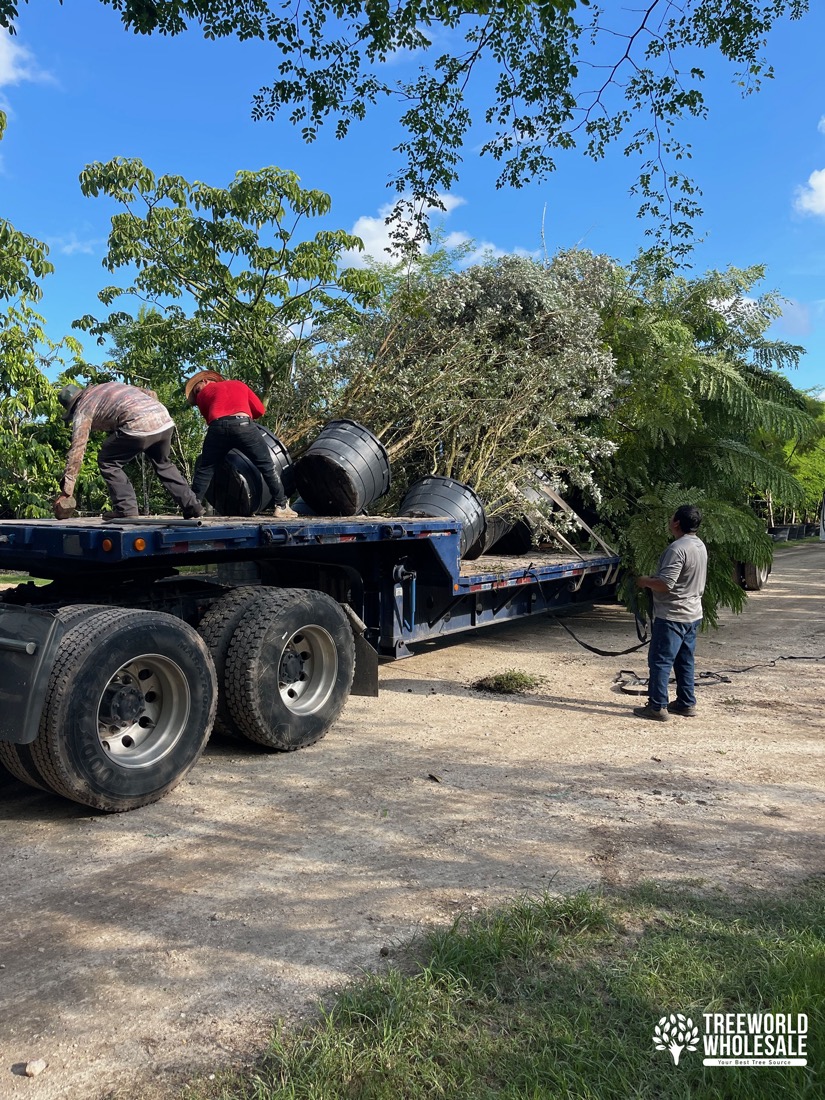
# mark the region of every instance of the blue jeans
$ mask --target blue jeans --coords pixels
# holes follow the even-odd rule
[[[648,657],[649,673],[648,695],[650,707],[657,709],[667,708],[668,702],[668,686],[671,670],[675,672],[678,702],[686,706],[695,706],[694,654],[698,629],[702,619],[689,623],[663,619],[653,619]]]

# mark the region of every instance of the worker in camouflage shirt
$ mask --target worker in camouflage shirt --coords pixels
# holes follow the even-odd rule
[[[66,385],[57,396],[65,411],[63,418],[73,423],[72,440],[61,485],[61,494],[54,503],[55,515],[62,519],[70,512],[75,484],[91,431],[105,431],[109,433],[98,454],[98,464],[112,503],[112,518],[131,518],[139,515],[135,491],[122,467],[141,452],[150,460],[160,480],[187,519],[203,515],[203,509],[187,482],[170,458],[174,423],[168,411],[153,392],[118,382],[109,382],[85,387]]]

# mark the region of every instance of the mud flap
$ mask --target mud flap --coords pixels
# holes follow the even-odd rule
[[[36,739],[45,695],[56,652],[64,632],[64,624],[52,614],[29,608],[8,607],[0,609],[0,741],[18,744],[30,744]]]
[[[378,697],[378,655],[375,649],[366,640],[363,634],[353,632],[355,645],[355,668],[351,694],[370,697]]]

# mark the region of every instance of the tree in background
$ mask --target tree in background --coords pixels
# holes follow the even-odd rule
[[[803,497],[801,503],[795,497],[787,505],[793,512],[794,504],[806,520],[814,520],[820,515],[825,487],[825,402],[806,395],[805,402],[807,410],[815,420],[817,430],[809,438],[784,444],[789,470],[802,488]],[[783,509],[787,506],[784,500],[776,502],[776,508]]]
[[[714,51],[733,66],[735,82],[746,96],[773,74],[763,55],[768,35],[777,21],[803,17],[809,0],[651,0],[640,7],[559,0],[540,3],[469,3],[465,0],[399,0],[398,4],[305,0],[296,6],[261,0],[101,0],[118,11],[126,28],[138,33],[178,35],[199,24],[206,39],[229,37],[270,41],[277,58],[275,78],[254,97],[253,117],[271,119],[283,112],[310,143],[328,120],[341,139],[382,100],[397,104],[400,166],[393,182],[422,233],[426,234],[425,210],[456,183],[464,145],[472,127],[485,129],[480,151],[502,164],[498,184],[517,187],[552,173],[559,153],[577,146],[598,161],[613,142],[622,141],[624,154],[641,158],[636,189],[642,200],[640,213],[673,248],[684,248],[698,210],[696,187],[683,170],[691,149],[678,139],[678,123],[686,117],[706,117],[702,51]],[[0,24],[13,30],[19,0],[0,0]],[[410,77],[386,62],[400,58],[417,67]]]
[[[146,306],[136,317],[120,309],[99,320],[88,314],[74,324],[104,342],[114,341],[119,370],[127,377],[142,375],[179,383],[189,372],[206,367],[222,370],[247,382],[268,400],[273,390],[289,376],[294,356],[319,323],[367,303],[377,287],[368,271],[337,268],[344,250],[361,247],[360,239],[342,231],[319,230],[311,240],[295,241],[303,219],[328,213],[331,198],[321,191],[303,189],[294,173],[275,168],[238,172],[228,188],[220,188],[170,175],[156,176],[137,159],[116,158],[110,162],[89,164],[81,174],[81,189],[86,196],[107,195],[124,208],[113,217],[104,266],[113,272],[126,267],[135,273],[131,286],[107,286],[98,295],[106,307],[125,296],[137,297]]]
[[[505,257],[458,272],[450,269],[448,255],[441,252],[420,258],[412,269],[384,268],[385,292],[380,302],[355,321],[325,326],[325,344],[316,361],[297,374],[295,397],[306,435],[331,418],[351,418],[369,427],[383,440],[392,463],[395,497],[381,507],[391,507],[411,483],[428,473],[451,477],[472,486],[493,511],[516,515],[524,506],[517,489],[534,481],[537,465],[562,490],[572,483],[597,491],[592,482],[593,459],[612,450],[612,444],[589,428],[595,414],[609,397],[614,385],[613,362],[601,338],[598,302],[611,278],[609,264],[594,256],[577,266],[576,278],[571,277],[569,258],[563,253],[547,266],[526,258]]]
[[[620,276],[610,307],[604,311],[604,334],[615,356],[619,382],[601,428],[617,448],[609,463],[601,463],[594,474],[604,493],[601,515],[615,538],[632,573],[650,573],[665,543],[668,518],[680,503],[697,504],[705,514],[701,533],[711,551],[705,615],[714,622],[719,605],[740,609],[746,597],[734,578],[735,561],[769,564],[773,550],[763,522],[748,502],[771,495],[800,502],[802,490],[783,457],[761,446],[766,432],[785,441],[806,441],[817,432],[804,398],[778,369],[796,365],[802,348],[765,337],[768,326],[782,312],[776,294],[749,297],[753,287],[764,275],[763,267],[733,268],[691,279],[676,275],[660,255],[649,254]]]
[[[68,441],[54,387],[46,373],[79,367],[81,350],[77,341],[69,337],[55,343],[46,336],[44,319],[32,305],[42,297],[41,280],[54,270],[44,243],[18,230],[5,220],[0,218],[0,410],[0,515],[34,517],[49,514],[49,501],[57,494],[61,451]],[[0,140],[5,130],[6,116],[0,111]]]

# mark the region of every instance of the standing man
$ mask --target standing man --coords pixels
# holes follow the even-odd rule
[[[690,717],[696,714],[694,656],[697,633],[702,620],[702,600],[707,574],[707,549],[696,533],[701,523],[701,513],[695,506],[681,505],[668,523],[673,540],[660,557],[655,575],[637,577],[637,587],[650,589],[652,595],[654,612],[648,658],[649,668],[649,698],[646,706],[634,708],[633,712],[637,717],[667,722],[670,713]],[[671,670],[675,672],[677,692],[675,702],[668,702],[668,686]]]
[[[58,399],[65,409],[64,419],[73,423],[72,439],[61,484],[61,493],[52,506],[58,518],[65,518],[72,504],[73,491],[91,431],[105,431],[109,433],[98,454],[98,466],[106,484],[112,505],[112,518],[135,518],[139,515],[136,494],[122,467],[139,454],[146,454],[164,486],[187,519],[201,517],[203,509],[184,477],[170,459],[174,423],[168,411],[153,392],[119,382],[108,382],[83,388],[70,384],[59,390]]]
[[[188,402],[199,409],[208,426],[192,487],[198,500],[202,501],[211,483],[217,466],[230,450],[237,449],[250,459],[259,471],[275,502],[272,515],[280,519],[296,518],[298,513],[290,508],[281,479],[261,435],[253,423],[265,413],[265,407],[255,393],[243,382],[236,380],[225,380],[214,370],[203,370],[191,377],[185,385],[185,395]]]

